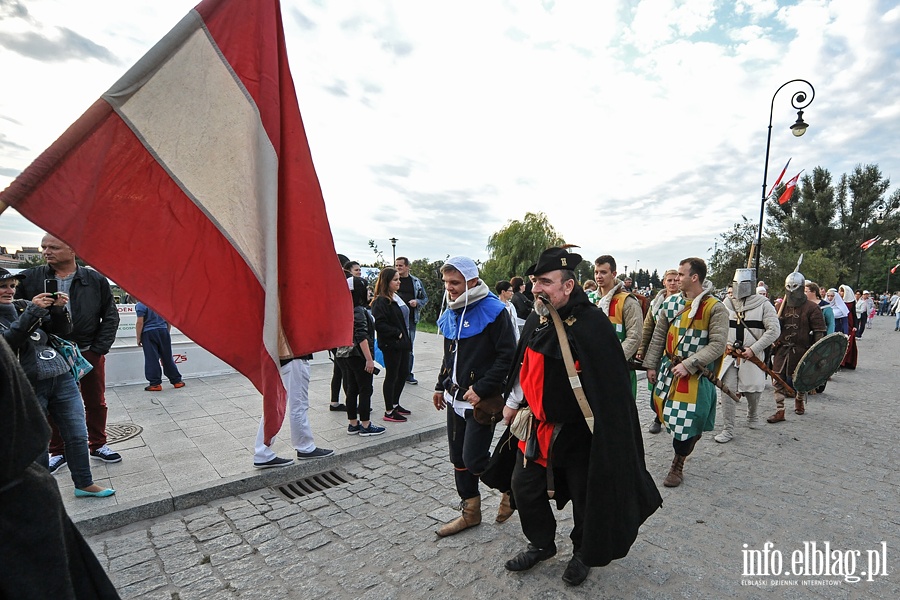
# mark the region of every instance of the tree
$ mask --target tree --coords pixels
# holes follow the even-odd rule
[[[440,313],[444,289],[439,270],[445,261],[435,261],[431,262],[426,258],[414,260],[410,264],[410,273],[420,279],[428,297],[428,302],[420,312],[420,319],[435,324]]]
[[[720,242],[709,262],[708,271],[708,278],[714,282],[718,287],[725,287],[732,279],[736,269],[746,267],[750,251],[757,234],[757,224],[749,221],[747,217],[742,215],[742,221],[733,225],[731,230],[720,235]],[[764,246],[769,254],[771,239],[764,241]]]
[[[373,265],[379,269],[383,269],[387,264],[382,251],[378,247],[376,243],[373,239],[368,240],[368,245],[373,252],[375,256],[375,260]]]
[[[483,279],[492,287],[498,280],[508,280],[514,276],[522,276],[529,266],[535,263],[541,252],[550,247],[563,245],[564,240],[549,222],[545,214],[528,212],[522,221],[515,220],[509,221],[505,227],[491,235],[486,246],[490,253],[490,257],[483,265]],[[585,272],[583,265],[578,265],[576,272],[577,277],[590,277],[590,268]]]
[[[18,269],[27,269],[33,267],[40,266],[44,264],[44,260],[40,257],[36,256],[30,256],[25,259],[20,261],[18,265]]]
[[[658,271],[659,270],[655,269],[650,277],[650,287],[655,290],[662,288],[662,282],[658,275]]]
[[[829,287],[844,283],[869,287],[886,280],[886,271],[897,262],[886,265],[899,254],[890,245],[900,244],[900,189],[885,199],[890,183],[881,173],[877,165],[857,165],[852,173],[842,175],[835,187],[828,169],[817,167],[800,181],[799,191],[784,206],[770,201],[765,209],[768,218],[758,279],[780,281],[795,268],[799,254],[805,254],[801,271],[805,276]],[[742,222],[735,224],[730,232],[720,235],[723,242],[710,261],[710,275],[722,285],[726,276],[730,279],[733,269],[746,265],[746,257],[757,231],[755,225],[742,216]],[[886,249],[873,248],[865,253],[860,247],[860,243],[878,236],[889,242]],[[782,193],[784,187],[780,185],[773,197]]]

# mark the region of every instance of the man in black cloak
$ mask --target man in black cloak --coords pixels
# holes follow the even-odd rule
[[[46,469],[35,462],[39,455],[47,453],[50,435],[49,426],[25,375],[7,343],[0,337],[0,598],[35,599],[119,599],[118,594],[90,548],[66,513],[55,479]]]
[[[507,570],[524,571],[555,555],[556,522],[548,499],[548,489],[553,489],[558,510],[573,501],[574,527],[570,535],[575,551],[562,576],[568,585],[581,585],[592,566],[603,566],[627,554],[641,525],[663,502],[646,466],[638,416],[631,389],[627,364],[614,328],[602,310],[592,304],[574,278],[574,269],[583,258],[558,247],[544,251],[533,270],[535,309],[524,326],[511,376],[512,387],[504,414],[507,423],[518,412],[511,407],[525,401],[535,415],[530,444],[520,440],[512,475],[512,494],[529,547],[506,563]],[[542,302],[551,304],[559,313],[586,398],[595,419],[592,433],[570,384],[555,327]]]

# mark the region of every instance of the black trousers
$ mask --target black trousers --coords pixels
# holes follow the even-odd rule
[[[523,453],[517,450],[516,461],[512,477],[512,492],[520,518],[524,534],[531,544],[539,548],[546,548],[555,542],[556,522],[547,492],[546,468],[530,460],[523,468]],[[564,475],[565,483],[573,505],[574,527],[569,535],[576,553],[580,550],[582,539],[586,500],[589,455],[586,451],[583,456],[576,454],[569,455],[563,465],[555,464],[554,474]],[[559,487],[561,477],[555,477],[556,488]]]
[[[479,424],[474,418],[474,410],[468,410],[464,412],[465,418],[460,417],[449,405],[445,409],[447,413],[447,425],[450,459],[454,466],[456,487],[461,499],[467,499],[480,495],[478,485],[478,478],[486,469],[490,459],[490,446],[493,438],[494,426]]]
[[[399,399],[409,375],[409,351],[404,351],[382,348],[382,352],[385,364],[385,379],[383,385],[383,394],[386,412],[391,412],[395,406],[399,405]]]
[[[373,392],[373,374],[365,372],[365,358],[360,356],[352,356],[345,358],[336,358],[335,363],[340,367],[344,384],[346,388],[346,408],[348,420],[354,420],[358,418],[363,421],[369,421],[371,412],[371,399]]]

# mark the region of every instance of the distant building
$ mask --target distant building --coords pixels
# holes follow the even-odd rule
[[[40,248],[34,247],[23,247],[20,251],[15,254],[15,256],[20,262],[28,260],[42,260],[42,254]]]

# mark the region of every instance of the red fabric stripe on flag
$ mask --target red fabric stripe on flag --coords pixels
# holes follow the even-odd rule
[[[264,395],[263,409],[267,444],[281,427],[286,403],[276,361],[268,355],[262,336],[266,293],[242,256],[142,146],[141,142],[103,101],[99,101],[0,196],[34,222],[70,244],[80,256],[156,310],[194,340],[245,374]],[[350,343],[353,312],[346,284],[336,259],[323,199],[310,154],[287,61],[278,0],[208,0],[197,6],[215,42],[256,104],[262,124],[278,157],[278,232],[266,232],[277,238],[279,315],[291,357]]]

